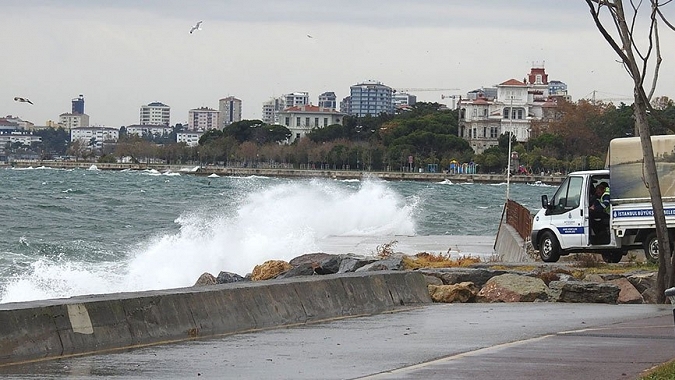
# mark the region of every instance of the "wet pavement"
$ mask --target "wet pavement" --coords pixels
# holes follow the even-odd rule
[[[642,371],[675,358],[675,330],[671,305],[621,305],[542,303],[507,303],[503,304],[437,304],[385,314],[197,340],[89,356],[75,357],[4,367],[0,367],[0,377],[31,379],[98,378],[141,379],[420,379],[636,379]]]

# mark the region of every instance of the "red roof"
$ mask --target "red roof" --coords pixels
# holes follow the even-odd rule
[[[500,84],[500,85],[517,86],[523,86],[526,84],[523,82],[519,81],[515,79],[510,79],[506,81]]]

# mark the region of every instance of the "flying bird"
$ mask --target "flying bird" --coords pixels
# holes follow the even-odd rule
[[[308,33],[307,36],[309,38],[313,38],[313,36],[309,35]]]
[[[201,20],[200,20],[191,28],[189,33],[191,34],[196,30],[201,30],[201,25],[203,21]]]
[[[31,104],[33,104],[29,99],[21,97],[14,97],[14,101],[21,102],[25,102]]]

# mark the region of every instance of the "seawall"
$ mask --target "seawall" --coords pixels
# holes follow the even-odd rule
[[[334,170],[299,169],[277,168],[255,168],[208,166],[201,167],[186,165],[105,163],[69,161],[29,161],[17,160],[8,165],[0,165],[0,167],[34,168],[43,166],[53,168],[72,169],[76,168],[87,169],[94,165],[101,170],[141,170],[154,169],[161,172],[169,171],[184,174],[206,176],[214,174],[221,176],[261,176],[285,178],[304,178],[308,177],[317,178],[343,179],[361,179],[369,177],[379,178],[385,180],[400,180],[438,182],[447,181],[458,183],[504,183],[507,179],[505,174],[463,174],[389,171],[380,172],[376,171]],[[561,184],[565,176],[537,175],[514,175],[510,177],[510,182],[517,183],[535,183],[539,182],[552,185]]]
[[[84,296],[52,300],[0,304],[0,365],[86,354],[151,345],[329,320],[336,318],[375,314],[394,310],[403,306],[413,306],[431,303],[425,280],[420,272],[383,271],[372,273],[356,273],[253,282],[247,282],[166,290]]]

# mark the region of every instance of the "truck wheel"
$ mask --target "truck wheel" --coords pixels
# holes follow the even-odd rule
[[[657,263],[659,259],[658,257],[659,253],[658,240],[655,232],[651,232],[643,242],[643,247],[646,259],[651,263]]]
[[[546,231],[543,235],[540,242],[539,247],[539,254],[542,261],[547,262],[557,262],[560,257],[560,248],[558,240],[552,232]]]
[[[619,263],[624,255],[620,252],[606,252],[601,254],[604,262],[609,263]]]

